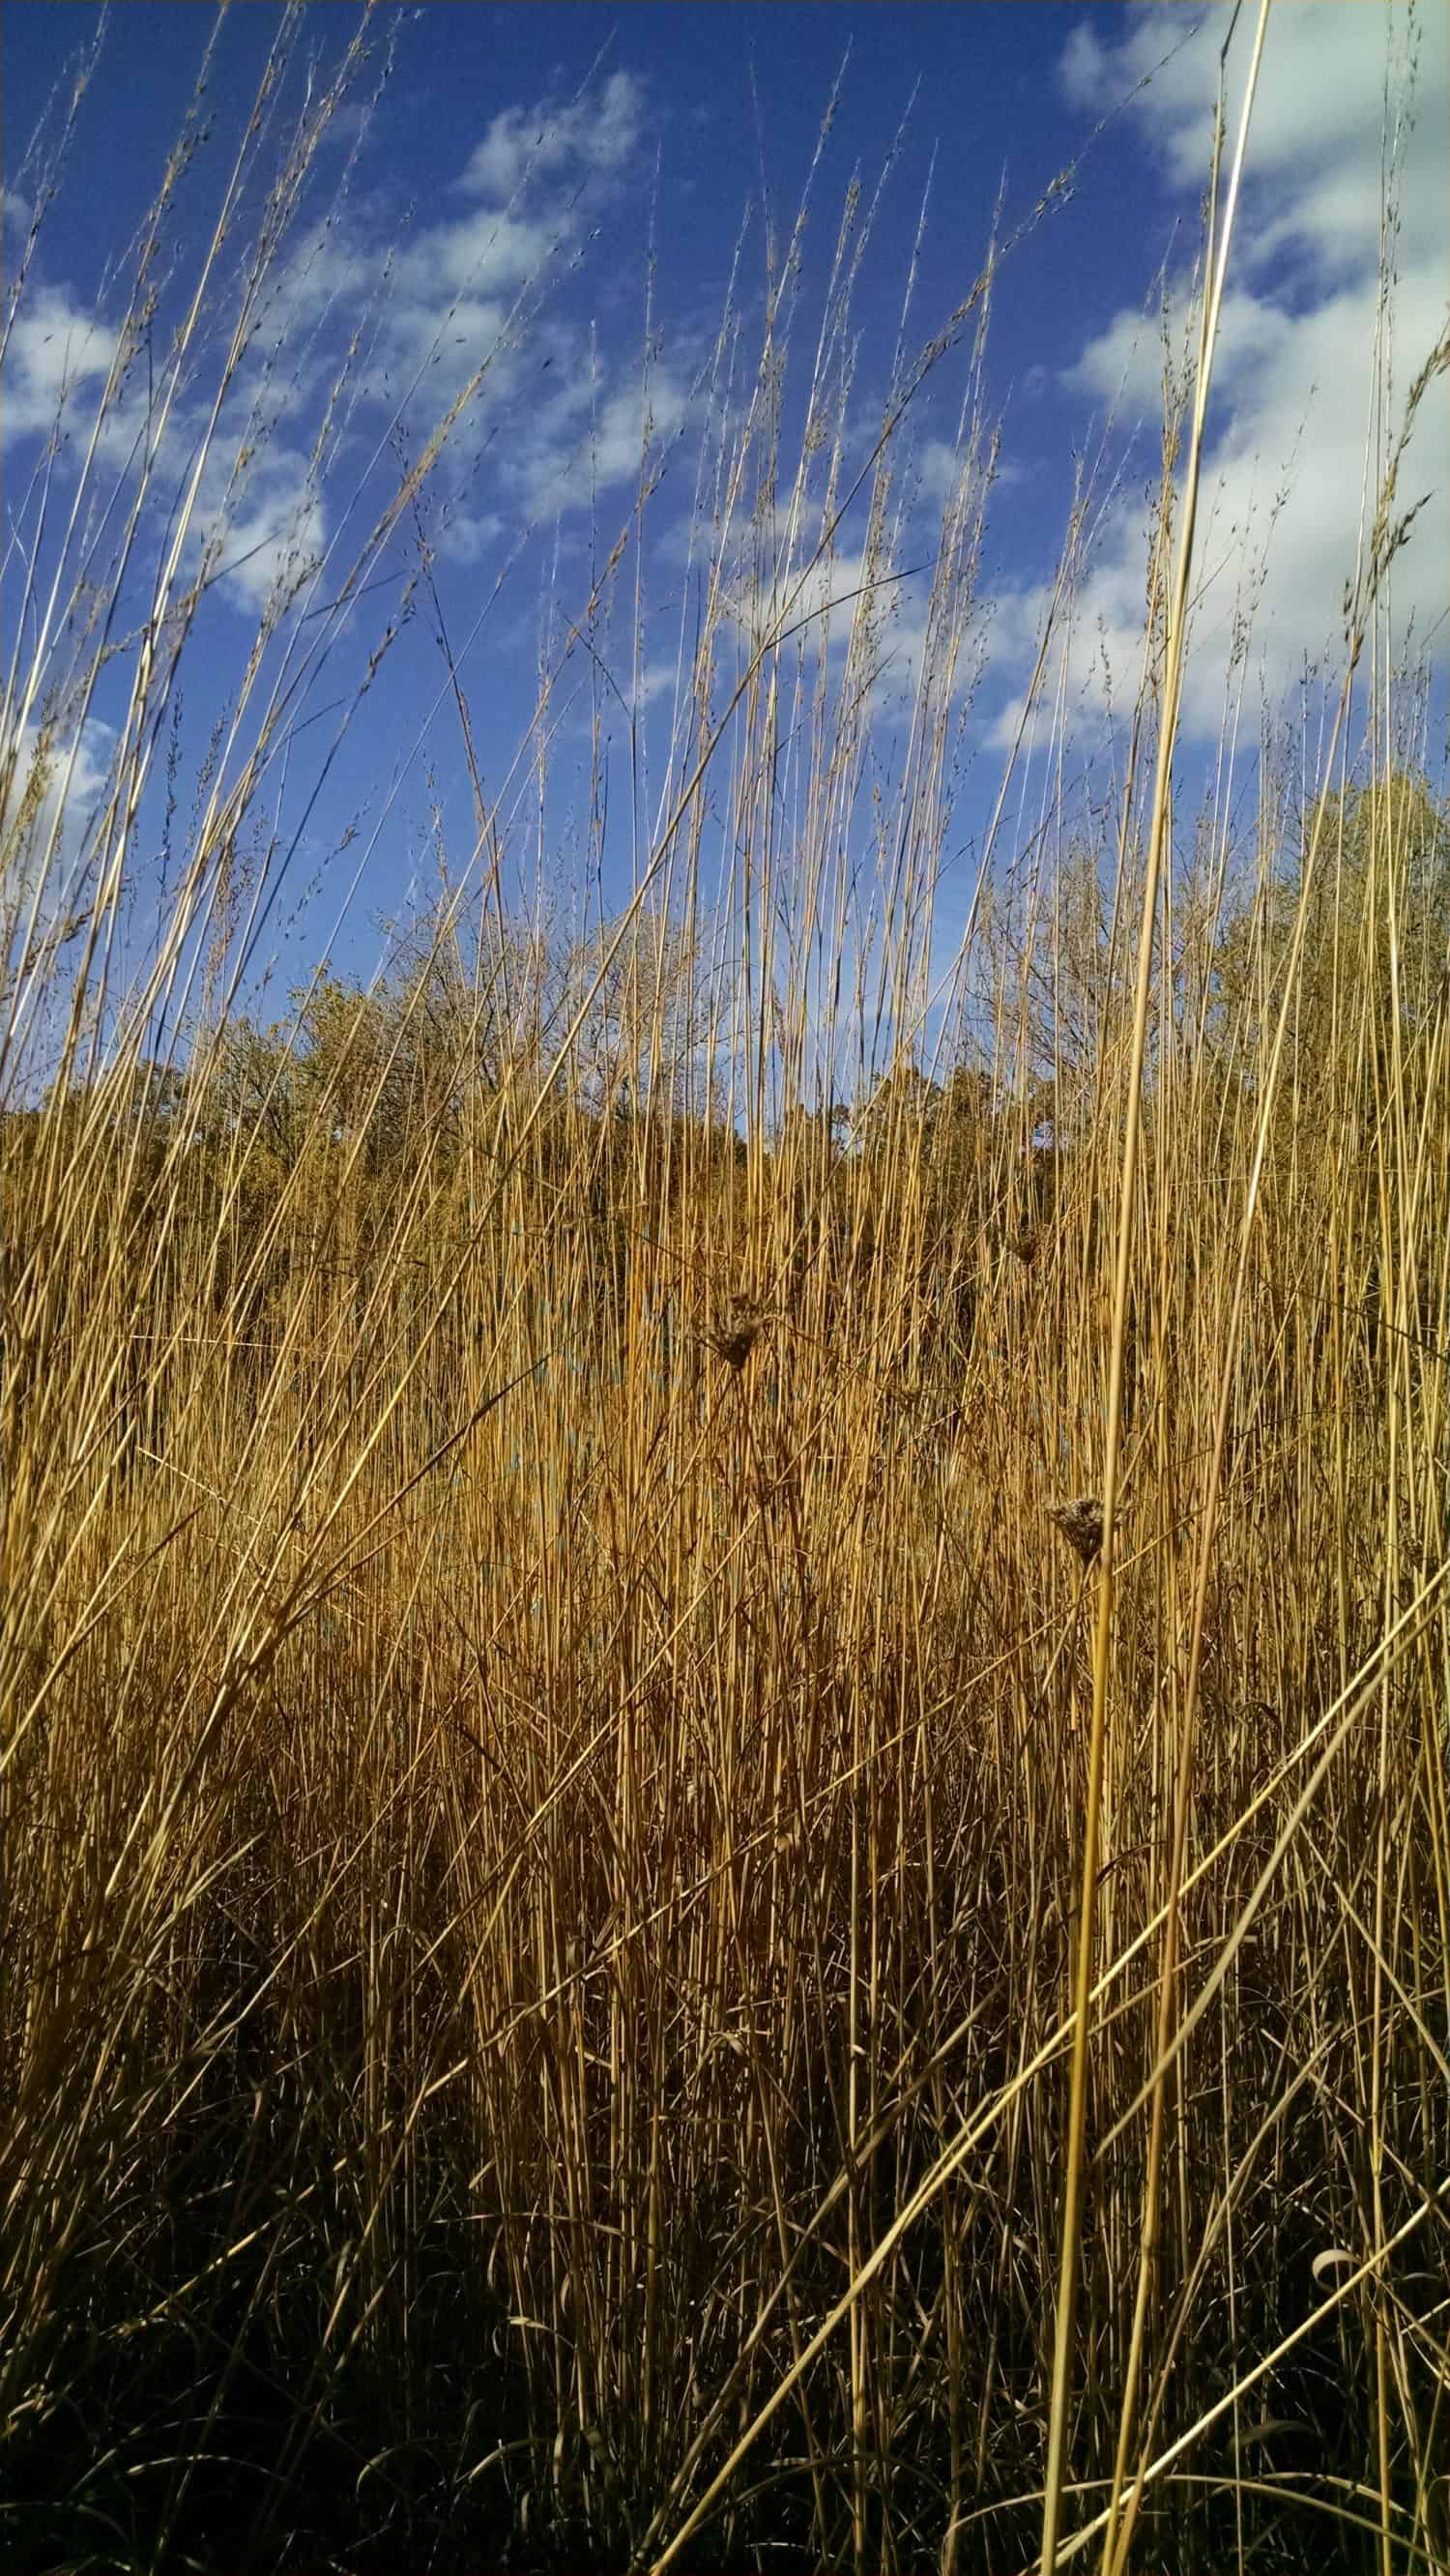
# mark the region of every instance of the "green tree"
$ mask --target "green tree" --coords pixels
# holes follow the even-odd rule
[[[1301,1095],[1330,1084],[1340,1097],[1368,1082],[1382,1096],[1396,1069],[1412,1084],[1423,1053],[1417,1042],[1445,1000],[1450,953],[1450,810],[1420,773],[1394,769],[1381,778],[1329,791],[1308,809],[1289,864],[1268,874],[1254,896],[1229,919],[1216,967],[1216,1026],[1247,1072],[1266,1060],[1299,939],[1284,1075]]]

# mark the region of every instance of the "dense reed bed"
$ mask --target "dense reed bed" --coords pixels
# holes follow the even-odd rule
[[[222,484],[252,432],[247,312],[283,272],[314,154],[341,92],[311,99],[239,270],[237,336],[185,304],[128,448],[151,269],[141,246],[80,494],[33,489],[5,691],[0,2557],[16,2568],[1444,2568],[1450,2565],[1450,1819],[1447,1819],[1448,835],[1429,685],[1387,645],[1400,443],[1447,350],[1409,389],[1368,468],[1370,509],[1324,731],[1288,736],[1225,670],[1221,755],[1198,811],[1170,797],[1198,469],[1238,139],[1224,144],[1192,364],[1169,400],[1140,695],[1111,809],[1093,825],[1010,761],[965,918],[940,931],[938,883],[971,721],[977,584],[998,450],[981,401],[990,300],[1011,288],[1009,238],[958,313],[900,363],[872,445],[850,441],[850,292],[867,203],[849,206],[813,351],[790,348],[791,267],[754,338],[728,315],[700,399],[673,735],[657,787],[589,818],[587,876],[624,890],[592,909],[522,903],[528,810],[473,769],[473,814],[437,814],[435,889],[363,992],[321,966],[275,1029],[258,973],[288,882],[277,783],[315,775],[323,736],[388,702],[386,568],[436,635],[468,765],[487,684],[445,627],[422,535],[431,478],[471,393],[344,551],[281,571],[199,774],[167,787],[166,740],[213,573],[198,467],[177,500],[166,414],[215,395]],[[548,760],[553,706],[583,669],[603,734],[625,706],[633,590],[659,459],[587,598],[558,602],[524,769]],[[891,645],[916,414],[937,376],[968,389],[888,758],[871,680]],[[1092,494],[1069,531],[1022,741],[1060,782],[1052,696]],[[58,792],[83,715],[122,672],[104,784],[82,840]]]

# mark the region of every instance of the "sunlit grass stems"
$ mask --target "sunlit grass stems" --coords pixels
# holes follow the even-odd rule
[[[1200,815],[1176,817],[1167,790],[1184,658],[1193,492],[1228,225],[1216,219],[1191,399],[1171,400],[1153,537],[1140,699],[1106,844],[1061,797],[1067,652],[1094,491],[1071,514],[1033,680],[953,951],[942,889],[959,755],[972,741],[997,437],[983,395],[998,242],[858,438],[853,290],[874,204],[854,191],[799,354],[806,208],[756,317],[742,289],[677,436],[699,440],[667,748],[634,714],[666,489],[647,429],[635,508],[546,605],[535,725],[498,783],[479,752],[489,668],[449,622],[429,529],[487,382],[419,421],[352,524],[316,446],[324,558],[283,557],[197,776],[158,766],[216,578],[204,500],[243,485],[257,426],[243,320],[286,282],[320,147],[357,82],[387,111],[367,24],[292,139],[251,127],[218,197],[260,218],[241,247],[225,223],[175,274],[179,319],[149,416],[208,443],[134,449],[126,366],[106,383],[73,489],[53,457],[18,504],[27,644],[6,677],[0,1799],[0,2555],[19,2565],[1444,2567],[1450,866],[1431,690],[1388,651],[1403,439],[1368,461],[1381,503],[1352,574],[1338,723],[1322,765],[1265,717],[1256,811],[1230,797],[1247,653],[1227,673],[1219,774]],[[310,957],[291,1008],[266,998],[301,802],[420,630],[468,783],[461,823],[440,794],[436,888],[369,988]],[[567,697],[589,720],[584,895],[539,866]],[[118,708],[105,785],[86,834],[54,795],[86,709]],[[939,391],[960,423],[925,545],[917,427]],[[178,220],[175,171],[143,236],[132,311]],[[222,271],[236,302],[213,342],[195,300]],[[361,387],[362,335],[329,378],[334,413]],[[522,291],[504,340],[522,348],[551,284]],[[1445,372],[1443,343],[1406,396],[1404,431]]]
[[[1168,819],[1187,641],[1187,620],[1208,399],[1249,128],[1269,16],[1269,0],[1261,0],[1234,156],[1221,218],[1218,203],[1223,74],[1229,37],[1221,61],[1193,409],[1186,440],[1174,571],[1164,632],[1159,739],[1143,872],[1122,1148],[1107,1371],[1101,1513],[1088,1516],[1099,1574],[1073,2005],[1073,2044],[1041,2557],[1043,2576],[1055,2576],[1067,2455],[1080,2257],[1079,2233],[1087,2130],[1089,2057],[1107,1720],[1114,1619],[1116,1525],[1124,1415],[1124,1375],[1134,1257],[1144,1080],[1158,928],[1159,893],[1166,869]],[[1143,2331],[1156,2254],[1163,2092],[1155,2094],[1145,2189],[1138,2290],[1121,2405],[1112,2505],[1118,2501],[1132,2428]],[[1162,1991],[1171,1997],[1176,1966],[1177,1892],[1170,1886]],[[1191,1780],[1192,1699],[1190,1695],[1180,1766],[1181,1796]],[[1113,2564],[1112,2509],[1103,2565]],[[1180,1837],[1174,1834],[1174,1859],[1181,1868]]]

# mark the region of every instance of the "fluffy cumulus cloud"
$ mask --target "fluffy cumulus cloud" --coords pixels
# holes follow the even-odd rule
[[[875,555],[837,542],[813,561],[814,533],[792,532],[787,511],[775,513],[775,574],[754,561],[742,566],[726,587],[726,603],[745,652],[778,642],[784,645],[783,672],[790,687],[797,660],[809,668],[825,658],[832,682],[889,729],[896,729],[924,686],[934,702],[944,695],[960,701],[975,682],[980,642],[965,590],[954,587],[955,550],[949,545],[936,560],[944,505],[924,476],[925,529],[921,549],[900,553],[909,530],[898,524],[891,545]],[[922,534],[920,519],[908,533]]]
[[[486,439],[507,412],[507,436],[490,445],[486,480],[512,522],[536,523],[589,507],[598,496],[636,481],[647,445],[656,453],[683,426],[690,400],[687,367],[678,357],[657,357],[646,389],[638,347],[589,329],[555,302],[552,290],[579,265],[594,230],[639,170],[646,100],[638,79],[619,70],[573,99],[505,109],[492,118],[451,193],[457,203],[420,228],[396,259],[395,289],[382,333],[386,361],[404,379],[425,369],[430,402],[447,397],[487,362],[471,428]],[[472,499],[450,511],[439,536],[440,550],[464,562],[478,559],[498,522],[497,509]],[[475,441],[466,435],[457,442],[461,458]]]
[[[1243,198],[1216,358],[1208,430],[1195,637],[1185,714],[1190,729],[1218,730],[1230,640],[1257,584],[1248,662],[1273,697],[1337,638],[1343,592],[1413,376],[1446,327],[1444,135],[1450,122],[1450,11],[1362,7],[1357,0],[1296,0],[1272,13],[1251,125]],[[1154,4],[1125,12],[1116,43],[1082,21],[1067,38],[1059,68],[1064,95],[1094,116],[1147,78],[1128,110],[1143,145],[1191,217],[1209,166],[1217,61],[1228,10],[1212,5],[1190,42],[1179,8]],[[1069,678],[1088,701],[1131,694],[1142,652],[1145,524],[1141,503],[1123,498],[1106,511],[1076,605]],[[1166,309],[1121,309],[1064,369],[1064,388],[1124,430],[1157,424],[1162,404],[1165,317],[1169,352],[1181,366],[1191,343],[1188,276],[1171,276]],[[1441,617],[1450,540],[1450,413],[1442,382],[1422,407],[1397,487],[1400,505],[1431,495],[1392,574],[1397,633],[1426,635]],[[1229,56],[1228,135],[1234,137],[1254,24],[1244,11]],[[1378,322],[1384,211],[1395,222],[1388,321]],[[1044,599],[1020,596],[1006,604],[1002,634],[1029,631]]]
[[[305,461],[285,450],[271,450],[260,462],[261,470],[248,478],[242,497],[203,523],[220,550],[219,577],[226,595],[253,613],[259,613],[278,592],[285,594],[305,582],[320,563],[326,542],[322,502],[310,479]]]
[[[624,490],[637,479],[646,442],[656,455],[686,420],[690,380],[678,360],[656,358],[646,393],[640,344],[627,328],[595,328],[579,303],[591,241],[640,171],[646,92],[634,76],[620,70],[574,94],[493,115],[453,184],[404,216],[387,195],[359,191],[307,216],[280,251],[262,287],[251,335],[206,458],[187,565],[207,539],[220,539],[227,572],[217,592],[250,616],[317,558],[341,512],[326,475],[351,476],[378,447],[380,427],[401,417],[414,454],[471,380],[476,390],[450,437],[438,488],[449,501],[436,532],[442,554],[471,565],[505,538]],[[8,444],[48,432],[63,409],[68,426],[90,425],[119,335],[38,270],[30,278],[6,350],[3,420]],[[205,352],[171,408],[155,465],[163,483],[186,482],[211,403]],[[144,387],[123,384],[112,396],[98,453],[124,479],[145,446]],[[343,438],[322,472],[309,450],[328,407]],[[3,206],[7,243],[28,209],[9,192]],[[348,392],[339,406],[333,392],[348,367]]]
[[[541,274],[573,232],[568,207],[544,207],[531,217],[487,207],[471,211],[458,219],[430,225],[416,237],[397,261],[397,282],[404,320],[426,321],[452,309],[455,297],[492,305],[502,318],[503,302]]]
[[[51,432],[73,401],[89,396],[93,407],[116,354],[117,334],[83,311],[60,286],[40,285],[29,291],[13,322],[6,351],[4,397],[0,418],[7,439]]]
[[[51,867],[42,896],[41,913],[47,920],[76,895],[74,874],[99,808],[111,785],[110,764],[116,738],[114,727],[93,715],[79,732],[42,735],[28,722],[19,727],[15,741],[15,758],[0,803],[0,904],[22,911],[29,906],[48,856]]]
[[[551,177],[575,181],[587,174],[613,174],[625,168],[636,151],[641,136],[643,99],[640,84],[622,69],[610,75],[597,92],[568,102],[529,109],[514,107],[495,115],[471,156],[459,184],[464,192],[502,204],[512,199],[527,182]]]
[[[689,388],[671,365],[658,363],[647,386],[639,374],[615,383],[595,352],[585,368],[569,372],[535,412],[502,469],[532,519],[551,518],[568,509],[587,505],[595,493],[637,482],[646,455],[655,456],[678,433],[686,418]]]
[[[1284,217],[1321,251],[1336,229],[1324,219],[1339,175],[1351,164],[1362,188],[1358,204],[1342,199],[1341,249],[1356,263],[1361,256],[1367,176],[1371,227],[1377,210],[1381,111],[1388,83],[1413,63],[1417,74],[1418,112],[1433,137],[1442,132],[1446,103],[1445,44],[1437,10],[1411,12],[1398,0],[1389,8],[1363,9],[1356,0],[1297,0],[1272,15],[1254,104],[1251,172],[1271,199],[1294,180],[1297,202],[1283,206]],[[1213,0],[1192,43],[1185,43],[1183,14],[1167,0],[1123,12],[1127,26],[1118,43],[1105,46],[1085,21],[1069,35],[1060,66],[1061,85],[1070,102],[1095,114],[1110,106],[1134,83],[1147,81],[1131,110],[1174,186],[1200,192],[1210,163],[1219,46],[1228,27],[1229,9]],[[1236,131],[1248,77],[1254,11],[1243,10],[1226,65],[1226,109],[1229,135]]]
[[[639,81],[622,71],[571,99],[505,109],[491,119],[458,178],[392,245],[375,350],[394,396],[425,375],[430,405],[445,406],[480,366],[488,365],[480,413],[488,413],[517,388],[514,354],[538,312],[584,257],[592,233],[633,173],[642,131],[645,95]],[[576,374],[588,377],[587,352],[573,333],[566,349]],[[329,248],[332,261],[348,255],[348,242],[340,238]],[[556,325],[550,352],[559,357],[561,325]]]

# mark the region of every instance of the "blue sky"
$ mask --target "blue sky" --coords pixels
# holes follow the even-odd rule
[[[669,466],[649,513],[639,723],[658,792],[709,355],[732,275],[747,350],[764,306],[762,195],[788,240],[833,84],[841,84],[804,231],[795,349],[810,348],[846,187],[888,174],[856,289],[848,455],[867,452],[888,382],[913,244],[921,245],[905,341],[924,343],[980,271],[1000,190],[1009,235],[1066,162],[1082,155],[1071,197],[1024,240],[998,278],[980,392],[1003,441],[976,584],[986,669],[963,721],[939,930],[949,945],[967,903],[1082,460],[1094,468],[1093,542],[1053,692],[1069,717],[1076,774],[1111,781],[1109,703],[1120,712],[1141,658],[1145,491],[1157,468],[1161,360],[1155,281],[1167,273],[1176,328],[1195,246],[1224,9],[978,0],[969,5],[437,6],[392,19],[393,67],[372,116],[339,118],[277,266],[261,384],[267,428],[245,483],[210,494],[234,569],[207,600],[184,673],[183,768],[198,765],[281,561],[329,557],[298,608],[317,607],[349,558],[347,496],[380,497],[398,474],[376,439],[406,385],[411,453],[490,346],[500,344],[486,390],[453,441],[424,525],[489,794],[500,794],[535,700],[541,634],[580,608],[638,485],[647,287],[654,450]],[[1202,606],[1185,710],[1186,773],[1220,734],[1232,617],[1254,595],[1244,740],[1332,642],[1359,529],[1372,390],[1385,66],[1416,59],[1415,124],[1397,143],[1398,276],[1391,410],[1444,321],[1450,12],[1345,0],[1281,0],[1272,14],[1209,430]],[[64,387],[70,440],[55,481],[74,471],[124,311],[129,249],[181,125],[213,23],[205,7],[131,0],[113,12],[11,336],[3,388],[8,592],[39,524],[34,467]],[[293,894],[268,921],[285,968],[324,942],[360,972],[378,957],[375,916],[402,908],[436,801],[459,859],[472,841],[468,788],[438,647],[420,613],[307,806],[302,753],[331,740],[329,677],[270,809],[284,837],[301,829]],[[37,167],[23,153],[101,17],[81,0],[10,0],[2,22],[7,273],[35,203]],[[182,184],[160,319],[177,314],[282,12],[253,0],[222,26],[205,104],[213,128]],[[552,751],[556,783],[540,828],[524,769],[504,806],[522,879],[538,846],[571,901],[587,836],[588,674],[575,655]],[[1394,617],[1445,662],[1447,415],[1442,383],[1419,426],[1404,486],[1434,494],[1395,570]],[[971,350],[948,358],[915,411],[902,561],[928,561],[938,539]],[[882,763],[904,732],[926,577],[900,584],[879,716]],[[337,687],[367,664],[409,570],[405,527],[333,653]],[[361,323],[356,395],[326,475],[307,462],[340,351]],[[124,704],[124,672],[109,673],[71,775],[78,813]],[[169,489],[179,488],[203,412],[201,376],[177,397]],[[340,0],[306,20],[324,78],[358,22]],[[612,820],[603,832],[606,907],[627,888],[637,835]],[[632,693],[628,590],[598,642],[615,684]],[[1016,831],[1039,819],[1042,782],[1024,760],[1012,788]],[[833,597],[859,565],[865,529],[848,520],[838,538]],[[785,461],[805,419],[800,375],[786,377]],[[605,690],[614,815],[620,709]],[[1253,13],[1244,11],[1230,62],[1246,61]],[[124,438],[102,462],[124,480]]]

